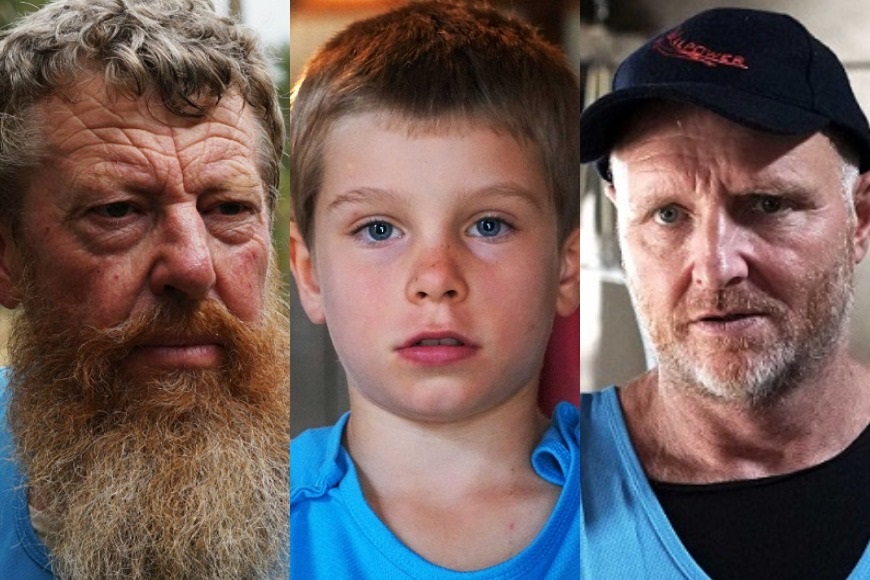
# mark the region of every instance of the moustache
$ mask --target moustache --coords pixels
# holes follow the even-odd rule
[[[115,408],[124,401],[150,399],[152,403],[158,403],[155,397],[167,397],[166,403],[179,403],[177,393],[172,393],[172,386],[188,384],[183,381],[169,380],[198,371],[179,369],[156,371],[148,377],[127,377],[127,389],[119,390],[117,378],[125,373],[124,362],[139,349],[150,344],[181,344],[206,341],[220,346],[223,353],[222,362],[216,372],[224,374],[238,373],[240,369],[246,367],[252,346],[257,344],[258,326],[241,321],[222,304],[213,299],[191,303],[166,302],[138,313],[117,325],[106,329],[84,328],[75,338],[79,343],[72,372],[74,381],[83,387],[79,395],[85,404],[92,407]],[[237,388],[234,381],[225,381],[226,389]]]
[[[783,317],[786,311],[785,307],[780,302],[758,290],[743,285],[709,291],[700,290],[688,293],[675,314],[675,320],[688,322],[713,315],[722,316],[741,314],[762,314],[775,320]]]

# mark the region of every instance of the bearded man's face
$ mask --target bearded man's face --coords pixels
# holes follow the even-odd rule
[[[4,270],[10,273],[0,299],[20,303],[11,341],[10,423],[31,506],[45,513],[55,528],[51,547],[52,567],[58,576],[148,578],[243,578],[280,576],[288,544],[289,328],[271,247],[270,218],[266,189],[259,174],[258,124],[240,96],[228,94],[202,119],[178,118],[148,98],[130,99],[111,93],[94,77],[79,85],[75,99],[51,98],[42,107],[46,155],[27,184],[17,233],[4,232]]]

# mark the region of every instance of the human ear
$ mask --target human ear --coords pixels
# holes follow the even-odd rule
[[[860,262],[866,255],[870,246],[870,171],[859,176],[855,186],[853,198],[856,217],[856,225],[854,235],[855,263]]]
[[[316,324],[321,324],[325,323],[322,301],[322,297],[317,279],[316,267],[309,249],[301,235],[296,224],[291,221],[290,228],[289,255],[290,259],[290,268],[296,283],[303,308],[310,319]]]
[[[16,308],[20,302],[20,296],[19,287],[17,282],[19,267],[19,262],[12,235],[8,227],[2,226],[0,229],[0,305],[10,309]]]
[[[560,262],[561,266],[556,310],[560,316],[567,316],[571,314],[579,307],[580,251],[580,234],[578,226],[567,237],[562,246]]]
[[[616,203],[616,192],[615,188],[612,183],[605,183],[604,186],[604,190],[607,197],[615,206]]]

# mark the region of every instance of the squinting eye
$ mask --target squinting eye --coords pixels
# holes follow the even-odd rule
[[[110,218],[122,218],[128,215],[132,210],[132,205],[126,202],[117,202],[105,205],[98,208],[98,212]]]
[[[671,206],[667,206],[657,210],[655,215],[658,222],[664,224],[673,224],[680,218],[681,212],[677,207]]]
[[[757,206],[760,211],[766,214],[773,214],[782,210],[784,206],[783,201],[780,197],[774,196],[760,196],[757,201]]]
[[[218,206],[218,210],[221,215],[232,216],[240,214],[244,209],[243,204],[236,202],[226,202],[228,203],[223,203]]]
[[[495,218],[483,218],[474,223],[473,230],[481,237],[494,237],[500,234],[506,225],[502,220]]]
[[[371,239],[375,241],[384,241],[389,239],[392,235],[394,229],[392,225],[386,222],[379,221],[377,222],[373,222],[365,226],[366,231]]]

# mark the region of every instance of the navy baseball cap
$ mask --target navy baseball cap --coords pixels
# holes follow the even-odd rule
[[[680,25],[657,36],[629,56],[616,71],[611,92],[591,104],[580,116],[581,162],[597,161],[599,173],[607,179],[609,155],[626,122],[643,101],[670,100],[697,105],[739,124],[770,133],[786,135],[808,134],[831,128],[846,139],[858,155],[860,172],[870,169],[870,126],[855,97],[842,64],[831,50],[808,32],[804,26],[788,15],[748,9],[719,8],[702,12]]]

